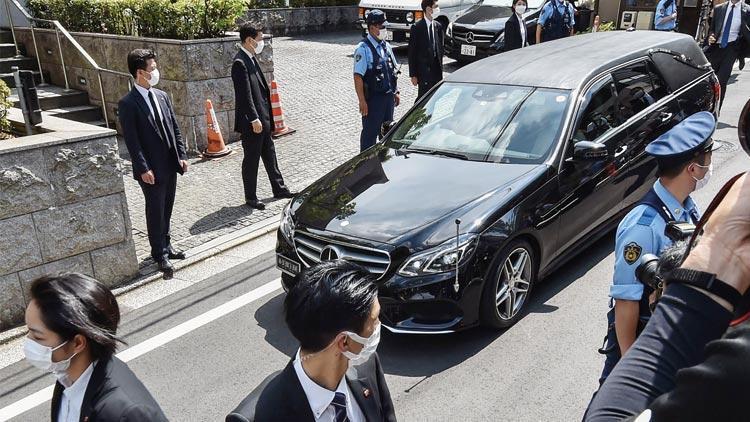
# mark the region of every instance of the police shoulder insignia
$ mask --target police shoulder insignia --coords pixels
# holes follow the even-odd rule
[[[628,264],[632,264],[636,262],[640,257],[642,250],[641,246],[634,242],[631,242],[625,246],[624,251],[624,259]]]
[[[359,62],[362,58],[362,55],[360,53],[356,53],[354,57],[355,61],[355,62]]]

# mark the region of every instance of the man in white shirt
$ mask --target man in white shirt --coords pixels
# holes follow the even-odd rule
[[[712,30],[707,41],[710,46],[706,52],[708,58],[721,86],[721,102],[723,103],[729,79],[735,62],[738,58],[743,59],[747,56],[747,45],[750,40],[750,6],[739,0],[730,0],[715,7],[713,13]]]
[[[284,307],[286,322],[291,332],[300,343],[300,347],[294,359],[262,388],[262,392],[254,391],[226,418],[227,422],[301,421],[336,422],[396,421],[393,405],[376,350],[380,338],[379,303],[377,297],[377,288],[368,272],[358,265],[342,260],[326,261],[303,272],[286,296]]]
[[[437,0],[422,0],[421,5],[424,18],[413,25],[410,31],[408,56],[410,77],[413,85],[418,87],[417,101],[435,85],[442,80],[442,75],[443,68],[442,64],[444,35],[443,27],[439,21],[435,19],[440,12]]]

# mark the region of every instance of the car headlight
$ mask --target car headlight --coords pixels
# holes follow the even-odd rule
[[[283,210],[279,228],[283,236],[289,240],[292,240],[292,238],[295,227],[294,221],[292,217],[291,206],[291,201]]]
[[[448,24],[446,32],[447,37],[452,37],[452,28],[453,24],[452,22]]]
[[[414,255],[407,260],[398,271],[399,275],[410,277],[421,275],[438,273],[450,271],[463,262],[473,253],[477,238],[477,234],[465,234],[459,236],[458,242],[453,238],[436,247]]]
[[[414,21],[414,13],[412,12],[408,12],[406,15],[406,21],[410,23]]]
[[[491,45],[491,47],[497,50],[503,50],[504,48],[504,38],[505,32],[501,32],[497,37]]]

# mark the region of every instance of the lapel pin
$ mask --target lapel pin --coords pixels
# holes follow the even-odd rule
[[[363,390],[363,394],[365,398],[369,398],[371,394],[370,389],[366,388]]]

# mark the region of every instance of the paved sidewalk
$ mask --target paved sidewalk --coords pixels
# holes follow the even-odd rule
[[[293,191],[299,191],[358,152],[361,123],[352,81],[353,51],[360,38],[358,33],[345,32],[296,38],[283,37],[274,39],[275,73],[278,83],[287,125],[297,130],[295,134],[276,140],[276,147],[279,163],[287,184]],[[243,152],[238,142],[229,146],[235,154],[216,161],[191,160],[191,168],[186,176],[178,178],[178,187],[172,223],[172,240],[179,249],[188,250],[206,242],[280,213],[287,201],[269,202],[265,211],[252,210],[245,205],[240,171]],[[127,173],[125,183],[137,254],[142,263],[150,255],[146,230],[143,195],[138,185]],[[404,64],[399,86],[402,94],[402,105],[396,109],[396,118],[400,117],[414,102],[417,90],[409,83],[405,52],[401,51],[396,53],[400,62]],[[258,198],[270,200],[272,195],[262,163],[259,172]]]

